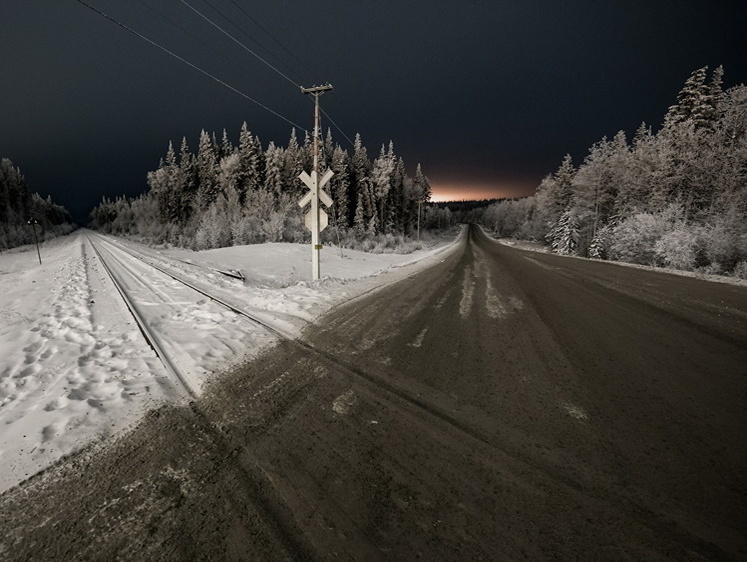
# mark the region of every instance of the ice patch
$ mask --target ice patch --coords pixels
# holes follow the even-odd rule
[[[494,319],[501,318],[507,315],[508,311],[499,297],[492,284],[489,274],[488,273],[487,282],[487,293],[486,306],[489,317]]]
[[[491,276],[490,269],[485,266],[484,262],[480,262],[480,266],[486,278],[486,309],[489,317],[493,319],[505,318],[512,313],[520,310],[524,308],[524,303],[514,295],[507,297],[499,295],[498,292],[493,285]]]
[[[428,326],[421,331],[412,343],[407,344],[408,346],[417,348],[421,347],[422,344],[425,336],[428,331]]]
[[[588,420],[588,414],[581,408],[568,402],[562,403],[562,405],[569,415],[574,418],[578,420]]]
[[[460,301],[459,313],[462,318],[466,318],[472,307],[474,296],[475,286],[475,282],[472,276],[472,267],[466,267],[462,285],[462,297]]]
[[[333,401],[332,408],[334,412],[340,415],[344,415],[348,414],[350,410],[355,404],[357,402],[357,398],[353,390],[351,389],[339,396]]]

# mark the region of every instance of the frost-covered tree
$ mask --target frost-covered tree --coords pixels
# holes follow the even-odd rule
[[[296,195],[301,195],[306,188],[298,177],[304,169],[304,161],[303,150],[299,145],[297,139],[296,130],[293,128],[287,147],[284,152],[284,156],[285,160],[284,165],[283,182],[284,188]]]
[[[670,106],[667,114],[665,117],[665,122],[670,123],[682,121],[689,119],[695,114],[700,112],[707,97],[706,79],[707,75],[707,66],[694,70],[687,80],[677,96],[677,101],[674,105]]]
[[[205,211],[217,198],[219,191],[216,174],[217,172],[217,160],[215,147],[210,136],[206,131],[202,130],[200,136],[196,164],[197,179],[198,183],[196,193],[196,205],[200,212]]]
[[[378,213],[378,223],[383,231],[386,232],[388,203],[388,197],[391,189],[392,179],[396,163],[393,148],[393,143],[390,143],[389,152],[385,151],[384,145],[382,145],[379,157],[374,161],[371,174],[374,195]]]
[[[163,223],[175,224],[179,221],[182,209],[182,185],[181,170],[172,144],[170,141],[165,159],[157,170],[148,174],[147,179],[152,195],[157,205],[160,218]]]
[[[554,204],[561,214],[570,204],[573,193],[573,182],[576,174],[576,170],[572,162],[572,158],[570,154],[566,154],[559,168],[555,173],[553,178],[555,182],[555,199]]]
[[[579,229],[578,220],[572,208],[568,208],[561,216],[558,222],[548,235],[548,240],[554,252],[563,255],[576,255],[579,239]]]
[[[354,217],[354,231],[356,236],[360,238],[364,236],[366,232],[366,222],[364,212],[364,202],[363,200],[365,196],[362,192],[358,192],[357,196],[357,200]]]
[[[432,188],[429,180],[423,171],[420,162],[416,168],[414,182],[416,201],[423,203],[427,203],[432,198]]]
[[[429,201],[432,195],[432,191],[429,179],[425,175],[422,170],[420,163],[417,164],[414,182],[414,196],[417,203],[417,217],[416,221],[417,227],[417,236],[420,237],[422,206]]]
[[[407,232],[408,228],[408,214],[412,206],[407,199],[406,194],[407,174],[404,161],[401,157],[397,159],[391,178],[391,184],[387,208],[389,212],[388,221],[390,231]]]
[[[338,227],[347,228],[350,224],[350,202],[349,195],[350,185],[350,170],[348,153],[338,146],[333,149],[330,165],[334,174],[330,182],[330,194],[333,200],[332,217],[334,222]]]
[[[181,144],[179,160],[180,188],[182,193],[181,198],[181,211],[180,222],[184,224],[191,218],[194,209],[198,180],[195,159],[189,148],[186,137],[184,137]]]
[[[265,151],[245,122],[241,128],[238,147],[232,145],[224,129],[220,144],[214,133],[200,132],[197,154],[191,154],[184,138],[178,157],[171,143],[157,170],[147,173],[149,192],[134,200],[103,201],[94,212],[96,226],[104,230],[136,234],[155,241],[205,248],[229,244],[254,243],[266,241],[297,241],[309,238],[297,202],[304,191],[298,177],[302,170],[310,170],[310,137],[306,134],[303,146],[299,145],[294,129],[286,149],[271,142]],[[373,163],[368,159],[366,150],[357,134],[352,158],[338,145],[334,145],[329,131],[322,144],[320,169],[330,166],[334,173],[328,189],[334,203],[330,211],[333,228],[323,234],[330,242],[330,232],[335,231],[334,240],[341,242],[386,234],[388,243],[411,230],[416,220],[417,203],[430,197],[430,185],[419,166],[414,180],[407,175],[404,162],[394,156],[393,142]],[[433,211],[429,216],[437,217],[439,226],[452,222],[447,213]]]
[[[42,240],[68,233],[75,227],[70,215],[64,207],[54,204],[50,197],[42,198],[39,194],[31,192],[23,174],[9,159],[3,158],[0,162],[0,250],[34,242],[34,232],[27,222],[35,219]]]
[[[528,208],[532,209],[519,232],[536,239],[542,236],[557,250],[604,259],[611,259],[735,274],[747,270],[747,87],[742,85],[723,91],[723,69],[719,66],[708,81],[707,68],[697,69],[689,78],[665,118],[662,128],[657,132],[642,123],[629,145],[623,132],[593,145],[581,166],[575,171],[568,155],[556,173],[543,179]],[[508,202],[500,202],[487,208],[482,214],[481,221],[503,235],[514,235],[515,226],[510,225],[514,210]]]
[[[283,149],[275,146],[274,142],[270,142],[265,153],[265,190],[278,195],[283,191],[283,178],[284,158]]]
[[[264,161],[261,144],[258,138],[254,137],[249,130],[246,122],[244,122],[241,129],[239,137],[238,160],[239,165],[236,171],[237,178],[236,185],[243,201],[248,191],[253,191],[259,188],[263,185]]]
[[[233,153],[235,149],[233,145],[228,136],[226,129],[223,129],[222,139],[220,144],[219,157],[223,158]],[[243,124],[246,125],[246,123]]]
[[[335,148],[331,129],[328,129],[327,133],[320,144],[320,150],[319,161],[320,173],[324,173],[327,169],[332,167],[332,161]]]

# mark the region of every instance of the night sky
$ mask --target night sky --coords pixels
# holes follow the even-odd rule
[[[391,139],[412,175],[419,161],[432,182],[435,198],[469,199],[532,194],[543,176],[555,170],[567,152],[580,164],[591,144],[622,129],[631,136],[643,120],[657,128],[690,73],[698,67],[725,65],[724,87],[747,82],[747,3],[743,0],[587,0],[473,0],[185,0],[287,76],[281,76],[216,29],[179,0],[85,0],[97,8],[238,89],[303,128],[312,129],[312,103],[297,87],[331,82],[336,91],[320,98],[324,109],[350,140],[359,131],[372,157]],[[103,196],[136,195],[146,190],[145,173],[156,168],[171,139],[177,146],[184,135],[195,151],[201,128],[221,135],[224,128],[235,143],[243,120],[264,143],[287,144],[292,125],[98,15],[75,0],[0,0],[0,157],[10,158],[23,172],[32,190],[67,207],[80,222]],[[334,140],[351,149],[343,134],[333,127]]]

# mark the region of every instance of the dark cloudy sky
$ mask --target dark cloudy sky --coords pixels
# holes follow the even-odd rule
[[[747,2],[740,0],[204,0],[185,0],[288,76],[284,79],[194,13],[182,0],[85,0],[93,6],[157,42],[297,124],[311,129],[312,106],[295,86],[331,82],[336,90],[322,99],[324,109],[350,139],[359,131],[371,155],[391,139],[412,172],[420,161],[438,196],[459,198],[513,196],[531,193],[544,175],[555,170],[566,152],[579,164],[591,144],[622,129],[631,134],[643,120],[657,127],[691,71],[699,67],[725,65],[725,87],[747,82]],[[243,120],[264,143],[286,144],[292,125],[101,17],[75,0],[0,0],[0,154],[21,168],[33,191],[51,196],[81,219],[103,197],[144,192],[146,172],[155,168],[171,140],[178,144],[184,135],[194,150],[201,129],[221,133],[224,127],[235,142]],[[348,142],[333,127],[333,135],[344,147]]]

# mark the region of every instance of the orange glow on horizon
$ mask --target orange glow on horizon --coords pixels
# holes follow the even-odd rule
[[[533,195],[537,186],[522,182],[501,184],[442,182],[431,182],[432,194],[431,201],[436,202],[491,199],[504,198],[522,197]]]

